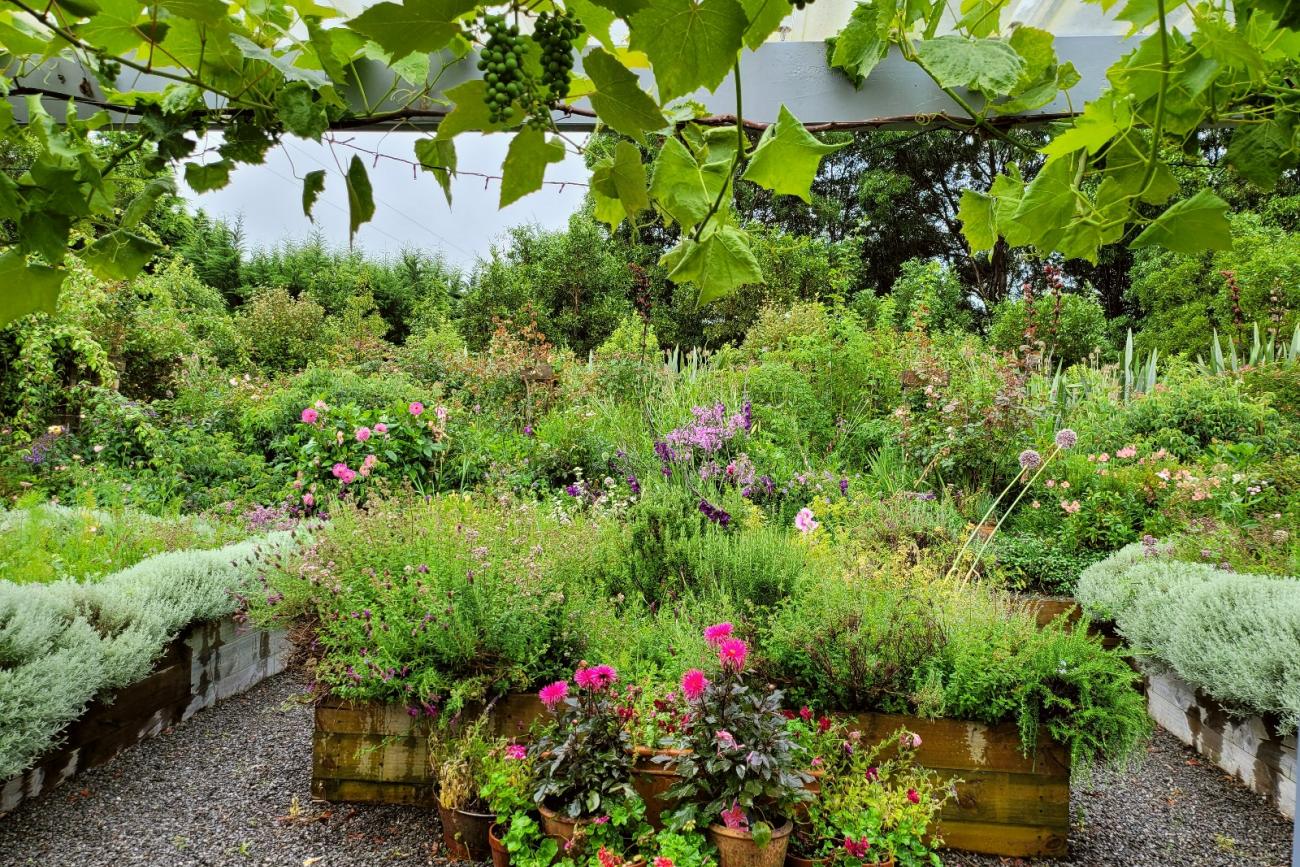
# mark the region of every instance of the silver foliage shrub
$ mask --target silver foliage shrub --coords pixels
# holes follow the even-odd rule
[[[1149,556],[1135,543],[1083,572],[1075,594],[1091,617],[1112,621],[1141,657],[1169,667],[1183,679],[1230,708],[1249,714],[1278,713],[1289,727],[1300,713],[1300,582],[1294,578],[1236,574],[1205,564],[1176,561],[1163,555]]]
[[[156,555],[91,584],[67,580],[41,585],[17,585],[0,581],[0,781],[16,775],[58,742],[59,733],[82,714],[94,696],[123,687],[146,676],[167,643],[190,623],[226,616],[236,610],[236,593],[249,587],[256,577],[256,553],[288,548],[294,543],[290,533],[274,533],[256,542],[245,542],[214,550],[173,552]]]

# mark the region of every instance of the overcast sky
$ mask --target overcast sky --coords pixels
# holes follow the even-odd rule
[[[449,262],[466,267],[485,254],[510,225],[536,224],[549,228],[563,227],[582,202],[586,188],[548,186],[498,211],[499,181],[463,176],[453,182],[453,203],[450,209],[434,176],[421,170],[414,178],[412,165],[384,158],[373,164],[373,155],[359,154],[367,165],[374,190],[376,217],[360,228],[354,243],[369,253],[384,255],[409,247],[441,252]],[[319,230],[332,245],[345,246],[348,242],[348,213],[345,187],[338,165],[346,166],[356,150],[295,139],[286,139],[284,145],[271,151],[263,166],[239,166],[226,188],[198,196],[181,181],[181,190],[194,207],[229,220],[242,216],[247,247],[271,247],[286,239],[300,240]],[[459,169],[498,175],[510,137],[466,134],[456,138]],[[340,136],[363,148],[411,161],[416,133],[356,133]],[[327,169],[326,189],[313,210],[314,225],[303,214],[301,205],[302,177],[316,169]],[[548,167],[547,180],[586,182],[586,172],[579,156]]]

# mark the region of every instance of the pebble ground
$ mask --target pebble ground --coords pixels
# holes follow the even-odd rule
[[[229,700],[0,819],[0,864],[4,867],[125,867],[226,867],[342,867],[346,865],[441,864],[437,818],[425,809],[316,804],[309,799],[312,717],[302,681],[287,673]],[[1024,866],[1034,864],[1100,867],[1282,867],[1290,862],[1290,825],[1260,800],[1161,732],[1138,769],[1120,773],[1104,772],[1076,787],[1070,859],[1039,862],[944,853],[948,867]]]

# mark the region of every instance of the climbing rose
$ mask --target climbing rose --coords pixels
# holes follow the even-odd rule
[[[1073,447],[1077,442],[1078,438],[1076,432],[1071,429],[1067,428],[1057,432],[1055,436],[1055,442],[1058,447],[1062,449],[1067,449]]]
[[[794,522],[795,527],[802,533],[806,534],[816,529],[820,525],[814,518],[814,514],[810,508],[804,507],[797,515]]]
[[[696,700],[703,694],[709,683],[703,672],[698,669],[690,669],[683,674],[680,685],[683,692],[688,699]]]
[[[418,416],[422,414],[424,410],[424,405],[420,402],[416,401],[411,403],[408,408],[409,413],[414,416]]]
[[[1022,469],[1028,471],[1032,471],[1038,468],[1042,463],[1041,455],[1036,450],[1030,449],[1026,449],[1019,454],[1019,463]]]
[[[371,429],[365,426],[360,426],[355,431],[355,437],[358,442],[364,442],[371,438]]]
[[[722,642],[731,636],[733,631],[733,625],[729,622],[723,622],[705,628],[703,635],[708,643],[716,647],[720,646]]]
[[[514,760],[524,760],[527,756],[527,748],[520,744],[512,744],[507,747],[506,752],[507,757]]]
[[[316,409],[309,407],[302,410],[301,417],[301,422],[308,424],[314,424],[318,419],[318,413]]]
[[[617,672],[609,665],[598,665],[590,667],[580,667],[575,672],[574,679],[580,687],[596,691],[600,691],[617,680]]]
[[[568,691],[568,681],[561,680],[543,687],[538,694],[539,698],[548,709],[552,709],[567,697]]]
[[[746,643],[741,639],[727,638],[718,645],[718,655],[723,668],[738,672],[743,670],[748,651]]]

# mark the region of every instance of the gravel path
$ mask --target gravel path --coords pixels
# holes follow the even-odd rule
[[[287,673],[204,712],[169,733],[141,745],[0,820],[0,865],[55,867],[270,865],[286,867],[439,863],[437,818],[424,809],[313,804],[309,799],[312,711],[303,701],[304,683]],[[1282,867],[1290,862],[1290,823],[1162,732],[1156,738],[1142,767],[1124,774],[1103,773],[1076,789],[1073,808],[1077,818],[1069,860],[1032,862],[945,853],[948,867],[1049,864],[1065,867]]]

